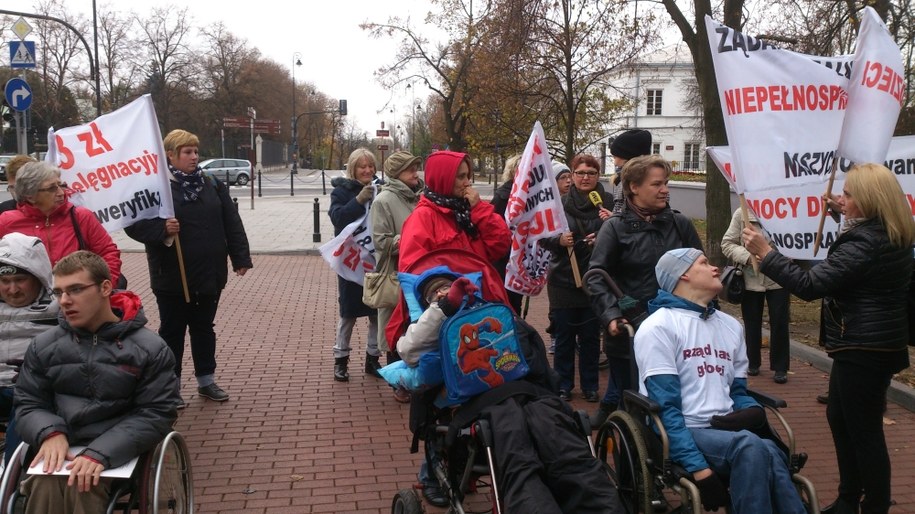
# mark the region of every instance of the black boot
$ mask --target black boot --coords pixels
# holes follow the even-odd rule
[[[369,354],[366,354],[365,367],[365,373],[369,375],[373,376],[377,378],[382,378],[378,371],[381,367],[379,360],[379,356],[373,356]]]
[[[339,357],[335,358],[334,371],[334,380],[344,382],[349,381],[348,366],[349,356],[345,357]]]
[[[860,503],[850,501],[840,497],[828,506],[820,510],[821,514],[859,514],[860,510]]]
[[[592,431],[597,431],[604,423],[608,418],[611,413],[617,409],[617,404],[608,404],[601,401],[598,410],[592,415],[590,420]]]

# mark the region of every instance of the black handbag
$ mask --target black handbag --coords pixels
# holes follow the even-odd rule
[[[737,304],[741,303],[742,296],[745,290],[745,282],[743,272],[738,266],[728,265],[724,267],[720,277],[723,287],[719,297],[728,303]]]

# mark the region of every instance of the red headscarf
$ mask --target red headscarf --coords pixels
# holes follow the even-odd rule
[[[425,182],[428,189],[440,195],[449,197],[453,196],[454,184],[460,164],[467,159],[467,154],[459,152],[447,151],[440,151],[432,153],[426,160],[425,165]]]

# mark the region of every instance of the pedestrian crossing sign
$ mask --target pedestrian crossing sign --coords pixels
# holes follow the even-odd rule
[[[36,68],[35,55],[35,41],[9,41],[11,68]]]

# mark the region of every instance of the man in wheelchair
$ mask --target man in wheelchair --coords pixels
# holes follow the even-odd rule
[[[18,430],[24,441],[37,451],[28,467],[42,470],[23,481],[21,490],[28,497],[26,513],[104,513],[108,501],[110,482],[99,477],[103,470],[120,466],[152,448],[168,434],[177,416],[178,390],[172,353],[160,337],[144,327],[146,320],[138,296],[128,290],[114,293],[108,266],[99,256],[86,251],[78,251],[60,260],[53,270],[54,284],[53,295],[58,298],[62,313],[59,326],[37,336],[28,348],[16,387],[15,404]],[[86,446],[78,453],[70,450],[74,446]],[[58,477],[52,474],[65,470],[70,472]]]
[[[669,438],[670,457],[692,474],[705,508],[714,510],[729,505],[733,514],[769,512],[783,514],[804,514],[805,508],[792,482],[785,453],[771,440],[759,436],[768,426],[763,408],[747,394],[747,357],[742,327],[736,319],[716,309],[715,298],[722,288],[718,268],[711,265],[700,249],[684,248],[666,252],[655,267],[660,288],[657,297],[649,302],[650,315],[642,324],[635,337],[634,346],[641,392],[661,406],[661,419]]]
[[[11,232],[0,240],[0,318],[0,327],[0,417],[7,418],[5,463],[21,442],[15,429],[15,418],[13,414],[13,402],[14,388],[19,366],[32,339],[39,334],[58,324],[57,318],[59,306],[51,294],[52,280],[50,260],[41,238]]]
[[[504,512],[543,514],[575,513],[612,514],[622,512],[622,507],[607,473],[591,452],[587,439],[576,424],[570,406],[558,397],[558,379],[548,364],[543,343],[536,331],[519,318],[513,317],[520,349],[530,369],[525,377],[510,381],[501,381],[492,368],[480,375],[480,380],[491,384],[491,389],[468,399],[452,410],[451,427],[469,426],[474,419],[486,419],[491,429],[496,481]],[[397,349],[407,366],[419,366],[424,354],[436,351],[442,346],[440,328],[465,305],[472,305],[479,289],[467,278],[455,273],[420,275],[414,292],[424,312],[397,342]],[[486,331],[507,332],[496,318],[486,318],[477,326],[488,325],[468,333],[462,329],[458,356],[469,346],[483,350],[482,342]],[[506,355],[508,350],[497,351],[495,344],[485,348],[493,353],[493,360]],[[426,487],[438,487],[424,478],[422,469],[419,477]],[[481,357],[472,368],[479,370],[479,361],[490,359]],[[466,372],[466,364],[459,366]],[[431,501],[424,488],[424,496]]]

